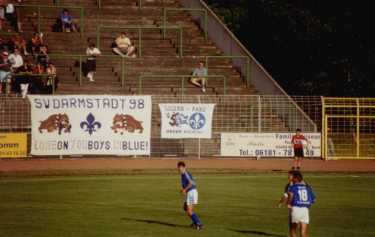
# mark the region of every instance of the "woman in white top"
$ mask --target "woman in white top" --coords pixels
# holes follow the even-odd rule
[[[9,55],[8,59],[11,65],[11,68],[13,72],[18,73],[21,68],[22,67],[24,63],[23,58],[21,54],[19,49],[17,48],[15,48],[13,53]]]
[[[102,54],[98,48],[97,49],[94,43],[89,43],[89,45],[86,51],[86,53],[88,57],[86,62],[87,72],[87,77],[90,82],[93,82],[94,80],[94,76],[96,69],[96,57]]]

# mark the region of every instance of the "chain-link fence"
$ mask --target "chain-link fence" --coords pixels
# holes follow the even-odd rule
[[[306,132],[315,132],[317,128],[315,124],[304,111],[289,99],[283,96],[223,96],[187,95],[183,96],[152,96],[153,103],[152,120],[151,157],[179,156],[197,157],[220,156],[220,141],[221,133],[226,132],[236,132],[240,133],[255,132],[288,132],[293,131],[297,128],[301,128]],[[211,103],[216,104],[213,117],[213,133],[211,139],[161,139],[161,119],[159,108],[159,103]],[[28,132],[30,141],[30,129],[31,125],[30,114],[30,105],[28,100],[13,96],[11,97],[1,97],[0,102],[0,128],[1,132]]]
[[[301,97],[293,97],[294,103],[282,96],[224,96],[187,95],[183,96],[152,96],[153,102],[152,122],[151,157],[185,156],[190,157],[207,157],[220,155],[220,143],[221,133],[277,132],[293,132],[296,128],[300,128],[305,132],[322,132],[322,142],[323,152],[322,156],[328,159],[357,158],[375,158],[375,99],[347,98]],[[159,103],[216,103],[213,119],[212,139],[161,139],[161,118],[159,108]],[[14,96],[4,97],[0,98],[0,132],[26,132],[30,141],[30,132],[31,125],[29,100]]]

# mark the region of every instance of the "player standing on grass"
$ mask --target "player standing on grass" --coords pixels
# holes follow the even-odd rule
[[[289,187],[288,194],[288,207],[290,210],[291,222],[291,226],[290,233],[291,237],[297,237],[297,232],[299,226],[300,228],[300,237],[308,237],[309,213],[309,209],[315,200],[315,196],[313,192],[311,187],[306,184],[303,180],[302,174],[298,171],[293,171],[293,185]]]
[[[294,135],[293,136],[291,141],[292,147],[294,150],[294,164],[292,168],[294,171],[297,167],[297,170],[299,170],[301,166],[302,159],[304,156],[303,141],[309,142],[301,132],[301,129],[297,128],[299,129],[296,129],[296,134]]]
[[[279,209],[280,208],[284,205],[282,204],[288,204],[288,192],[289,188],[293,185],[293,173],[296,171],[289,171],[288,174],[288,182],[285,187],[283,195],[278,204]],[[291,229],[292,231],[291,214],[289,209],[288,216],[288,224],[290,235],[292,235]]]
[[[186,165],[184,162],[180,161],[177,166],[181,175],[181,183],[182,187],[180,191],[182,194],[186,195],[186,200],[184,203],[184,209],[189,217],[191,218],[193,222],[192,226],[196,229],[198,230],[202,229],[202,225],[200,220],[193,210],[194,205],[198,205],[198,192],[196,188],[196,184],[193,177],[190,172],[189,173],[186,169]]]

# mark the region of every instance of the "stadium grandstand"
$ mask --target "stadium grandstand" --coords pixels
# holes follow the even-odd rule
[[[30,131],[30,119],[29,102],[16,95],[37,94],[75,95],[83,94],[130,95],[153,95],[152,143],[151,154],[155,156],[218,156],[220,149],[220,133],[225,132],[291,132],[300,127],[305,132],[318,132],[322,129],[329,129],[322,119],[322,101],[320,97],[310,98],[293,98],[286,93],[204,2],[197,0],[124,0],[120,1],[104,0],[31,0],[29,1],[3,1],[4,15],[1,26],[0,39],[3,61],[9,61],[9,67],[2,70],[4,75],[9,72],[9,80],[4,76],[1,90],[2,95],[0,115],[0,130],[5,131]],[[178,103],[213,103],[217,105],[213,118],[213,138],[206,140],[188,139],[172,141],[160,138],[161,121],[158,103]],[[338,127],[336,136],[344,145],[343,151],[357,149],[357,157],[360,148],[352,136],[361,136],[352,131],[354,124],[336,119],[332,122]],[[207,84],[200,88],[191,83],[191,76],[201,62],[206,71],[200,78]],[[374,131],[374,122],[372,118],[369,126],[362,129],[366,134],[366,144],[371,144],[373,137],[367,134]],[[101,53],[93,56],[88,53],[89,46]],[[343,140],[341,133],[349,134],[347,140]],[[121,41],[126,45],[125,50],[120,47]],[[94,66],[89,61],[94,58],[96,62]],[[370,149],[370,145],[366,145],[366,152]]]

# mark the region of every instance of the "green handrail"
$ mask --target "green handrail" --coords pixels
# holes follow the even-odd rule
[[[37,74],[25,72],[23,73],[18,73],[13,75],[14,77],[19,76],[37,77],[43,78],[47,78],[51,77],[52,79],[52,94],[55,94],[55,76],[48,74]]]
[[[35,8],[37,9],[38,21],[38,32],[41,32],[41,9],[49,9],[53,8],[58,9],[76,9],[80,11],[80,34],[82,38],[84,34],[84,27],[85,29],[84,22],[85,12],[85,8],[80,6],[62,5],[58,5],[58,2],[57,5],[37,5],[23,4],[19,4],[15,5],[16,7],[29,8]]]
[[[142,58],[142,30],[164,30],[162,31],[169,30],[177,30],[179,33],[178,42],[179,40],[178,50],[179,56],[182,57],[183,55],[183,30],[181,27],[177,26],[170,26],[166,27],[160,26],[137,26],[133,25],[129,26],[108,26],[98,25],[96,34],[97,38],[97,46],[100,50],[101,41],[100,37],[103,29],[118,30],[125,29],[138,30],[138,56]]]
[[[215,59],[213,58],[223,59],[242,59],[246,60],[246,69],[245,78],[247,87],[249,87],[251,82],[250,65],[250,58],[247,56],[240,56],[242,55],[236,56],[219,55],[215,56],[206,56],[205,59],[205,64],[208,72],[209,68],[209,59]]]
[[[12,36],[20,34],[18,32],[14,32],[0,31],[0,35],[3,36]]]
[[[79,86],[82,86],[83,82],[83,78],[82,71],[83,60],[89,57],[88,55],[74,54],[49,54],[48,56],[51,58],[63,58],[67,59],[78,60],[79,62]],[[121,86],[123,87],[125,86],[126,76],[126,66],[125,59],[128,59],[125,57],[120,57],[121,56],[115,55],[100,55],[100,57],[106,57],[119,59],[119,57],[121,58]]]
[[[140,75],[139,78],[138,89],[139,93],[143,93],[143,80],[145,80],[147,78],[162,78],[177,79],[181,80],[181,95],[184,95],[185,81],[186,78],[190,78],[194,76],[192,75],[159,75],[152,74],[148,75]],[[226,94],[227,88],[227,77],[223,75],[208,75],[203,77],[208,79],[211,78],[219,78],[223,80],[223,85],[224,95]],[[206,81],[206,85],[208,84]]]
[[[143,4],[142,1],[144,0],[138,0],[138,3],[137,4],[139,9],[143,8]],[[162,4],[163,6],[164,4],[164,0],[161,0]]]
[[[101,0],[96,0],[96,4],[99,9],[102,7],[101,2]],[[60,0],[53,0],[54,5],[59,6],[60,2]]]
[[[189,8],[163,8],[163,22],[164,30],[167,25],[167,16],[168,12],[175,11],[181,11],[196,12],[203,13],[204,17],[204,21],[203,26],[204,34],[206,41],[208,38],[208,17],[207,10],[203,9]],[[166,33],[165,29],[163,32],[163,36],[165,37]]]

